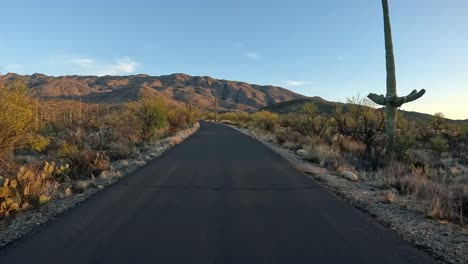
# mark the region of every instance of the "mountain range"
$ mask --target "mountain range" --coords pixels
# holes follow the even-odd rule
[[[300,111],[305,103],[312,102],[316,104],[320,112],[330,114],[334,112],[337,106],[341,106],[345,112],[349,104],[329,101],[319,97],[309,97],[301,95],[281,87],[269,85],[258,85],[242,82],[218,79],[207,76],[192,76],[180,73],[158,76],[151,76],[143,74],[126,76],[84,76],[72,75],[55,77],[37,73],[30,75],[20,75],[13,73],[0,75],[0,85],[19,80],[27,84],[33,96],[42,99],[81,100],[86,103],[101,104],[121,104],[137,100],[142,95],[159,95],[167,98],[175,104],[183,105],[190,101],[205,111],[213,109],[216,101],[220,112],[234,110],[252,112],[262,109],[282,114]],[[430,120],[432,115],[416,112],[400,111],[406,118],[412,120]],[[447,119],[451,123],[468,124],[468,120],[453,120]]]
[[[341,107],[344,112],[348,111],[350,104],[346,103],[327,101],[320,97],[309,97],[307,98],[294,99],[289,101],[274,104],[261,108],[261,110],[265,110],[273,112],[280,114],[286,114],[292,112],[297,112],[301,111],[306,103],[313,103],[316,105],[319,112],[330,115],[334,113],[337,107]],[[422,113],[411,111],[399,110],[399,113],[405,118],[412,121],[418,120],[427,121],[431,121],[433,116],[429,114]],[[446,122],[452,124],[459,124],[468,125],[468,119],[464,120],[454,120],[445,118]]]
[[[307,97],[283,88],[269,85],[257,85],[234,81],[216,79],[206,76],[192,76],[180,73],[160,76],[139,75],[125,76],[67,76],[53,77],[42,74],[22,75],[10,73],[0,76],[0,83],[6,83],[18,80],[25,82],[30,89],[33,96],[43,99],[62,99],[81,100],[86,103],[109,104],[119,104],[137,100],[141,94],[147,94],[160,95],[173,100],[181,104],[191,101],[203,109],[213,109],[216,97],[219,111],[238,110],[251,112],[263,107],[273,104]]]

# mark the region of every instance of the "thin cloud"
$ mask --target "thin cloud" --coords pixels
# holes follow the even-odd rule
[[[104,66],[103,69],[98,75],[114,75],[129,74],[133,73],[140,67],[140,63],[131,59],[132,58],[126,57],[124,57],[119,59],[115,62]]]
[[[74,58],[69,60],[69,63],[77,65],[83,67],[93,66],[97,62],[93,59],[89,58]]]
[[[7,64],[3,66],[0,66],[0,73],[14,72],[16,73],[24,68],[23,65],[17,64]]]
[[[295,87],[299,86],[303,86],[303,85],[307,84],[307,82],[294,80],[289,80],[285,81],[286,86]]]
[[[73,74],[94,75],[100,76],[107,75],[126,75],[134,73],[141,67],[141,64],[137,61],[125,56],[126,57],[121,57],[112,62],[108,62],[100,60],[94,58],[84,57],[60,58],[54,58],[51,60],[52,64],[63,64],[71,70]]]
[[[245,51],[244,56],[250,60],[260,60],[262,58],[261,54],[254,52],[246,52]]]

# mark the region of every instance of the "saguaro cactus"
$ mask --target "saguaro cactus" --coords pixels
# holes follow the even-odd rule
[[[387,82],[386,80],[387,91],[386,96],[372,93],[368,94],[368,98],[379,105],[385,106],[386,120],[387,148],[387,154],[390,155],[393,153],[396,138],[397,108],[404,104],[419,99],[425,92],[424,88],[420,91],[414,90],[407,96],[399,97],[396,90],[396,79],[394,55],[389,12],[388,0],[382,0],[384,20],[385,45],[386,53],[386,60]]]

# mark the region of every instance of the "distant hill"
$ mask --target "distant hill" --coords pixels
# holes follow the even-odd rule
[[[41,74],[23,75],[9,73],[0,77],[0,83],[5,83],[17,80],[22,80],[27,84],[34,96],[44,99],[56,99],[77,100],[81,97],[82,101],[88,103],[118,104],[137,100],[140,94],[151,94],[160,95],[173,100],[182,104],[190,100],[195,101],[201,108],[212,109],[216,98],[217,98],[220,111],[237,110],[250,112],[272,104],[306,97],[283,88],[269,85],[257,85],[234,81],[222,80],[204,76],[192,76],[180,73],[160,76],[139,75],[125,76],[68,76],[52,77]]]
[[[267,106],[261,109],[282,114],[286,114],[292,112],[300,112],[305,104],[310,102],[315,104],[320,112],[326,114],[330,114],[334,113],[337,107],[340,105],[345,113],[349,109],[350,104],[337,102],[327,101],[320,97],[312,97],[308,98],[304,98],[283,102],[278,103]],[[411,120],[418,120],[429,121],[432,119],[432,115],[428,114],[410,111],[399,111],[406,119]],[[458,120],[446,119],[448,123],[459,124],[468,124],[468,120]]]

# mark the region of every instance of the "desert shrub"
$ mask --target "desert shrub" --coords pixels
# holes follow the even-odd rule
[[[310,134],[309,133],[307,121],[304,116],[305,115],[297,114],[293,114],[291,113],[286,116],[285,116],[283,121],[281,122],[285,125],[281,125],[290,127],[295,131],[296,131],[302,135],[306,136]]]
[[[306,137],[301,137],[300,141],[302,146],[305,148],[307,146],[309,147],[322,144],[326,144],[325,143],[320,137],[316,136],[304,136]]]
[[[468,216],[468,177],[465,178],[467,179],[463,182],[461,181],[453,184],[449,186],[449,188],[452,194],[452,199],[456,206],[455,207],[456,210],[460,219],[461,224],[465,224],[465,220]]]
[[[415,144],[415,141],[414,136],[407,134],[401,135],[401,134],[397,136],[396,141],[394,145],[394,152],[395,156],[398,160],[402,160],[406,159],[408,155],[408,151],[413,148],[414,148]]]
[[[426,185],[427,199],[430,201],[426,210],[427,216],[438,219],[444,219],[458,221],[463,225],[465,221],[468,210],[468,185],[462,184],[454,184],[448,185],[432,182]],[[431,188],[427,188],[428,185]]]
[[[410,149],[406,151],[405,160],[405,162],[416,167],[420,168],[424,168],[437,167],[440,162],[439,157],[436,152],[433,151],[428,149]]]
[[[283,145],[285,148],[296,151],[302,148],[301,143],[297,141],[286,141]]]
[[[436,112],[432,118],[431,122],[431,126],[434,132],[434,134],[436,134],[442,129],[443,125],[445,122],[445,117],[443,113],[439,112]]]
[[[172,134],[180,130],[189,128],[190,127],[194,125],[196,121],[195,114],[190,108],[176,108],[171,110],[170,110],[168,114],[168,119],[169,129]]]
[[[375,181],[380,186],[384,188],[397,188],[398,190],[399,181],[408,175],[409,169],[407,165],[399,161],[393,159],[387,161],[387,164],[378,170],[372,175],[371,179]]]
[[[341,152],[350,153],[358,156],[363,155],[361,154],[365,152],[366,146],[360,141],[354,140],[353,138],[349,137],[340,137],[340,138],[337,143]]]
[[[230,112],[222,114],[219,117],[220,120],[226,120],[230,121],[234,124],[240,126],[241,126],[247,123],[250,119],[248,114],[249,113],[237,111],[239,112]]]
[[[261,129],[265,131],[272,132],[274,131],[274,129],[278,123],[279,117],[278,119],[278,114],[263,110],[255,113],[251,115],[251,122],[254,127]]]
[[[205,114],[205,119],[208,120],[215,120],[215,113],[211,112]]]
[[[434,218],[451,220],[463,222],[466,217],[466,213],[468,210],[468,183],[458,180],[450,184],[443,180],[438,179],[430,170],[405,164],[396,160],[392,160],[373,175],[372,179],[377,181],[381,188],[396,188],[401,194],[410,195],[421,201],[425,211],[428,216]]]
[[[449,146],[447,141],[448,140],[441,136],[432,137],[430,141],[432,150],[440,154],[444,152],[447,152],[449,147]]]
[[[449,148],[449,150],[453,156],[458,157],[458,158],[462,156],[462,153],[466,151],[466,147],[464,142],[463,142],[466,137],[468,134],[464,131],[462,126],[458,125],[447,125],[443,134],[447,141]]]
[[[284,115],[280,115],[278,120],[278,124],[282,127],[291,127],[291,129],[293,125],[293,121],[294,117],[298,114],[291,113],[291,112],[289,113]]]
[[[385,119],[384,112],[373,108],[373,104],[369,100],[358,97],[354,97],[348,100],[348,104],[350,104],[348,112],[345,113],[338,107],[334,115],[334,122],[339,133],[343,135],[352,137],[353,139],[361,142],[366,146],[363,159],[377,161],[384,148],[385,135],[383,135]],[[371,166],[376,168],[376,163]]]
[[[99,127],[99,131],[102,137],[104,147],[112,142],[119,142],[123,144],[129,144],[138,143],[141,139],[139,130],[134,128],[139,128],[139,121],[132,112],[127,109],[122,109],[105,115],[102,119],[103,126]]]
[[[280,128],[282,129],[278,129],[274,132],[275,138],[277,143],[281,145],[287,142],[299,142],[299,141],[301,138],[301,134],[300,134],[296,131],[294,131],[289,128]]]
[[[45,151],[51,142],[51,138],[45,137],[41,135],[37,134],[36,135],[32,135],[28,137],[27,142],[27,146],[31,149],[38,152],[42,152]]]
[[[322,166],[335,170],[343,162],[339,150],[336,149],[328,145],[322,144],[317,145],[309,145],[305,146],[304,150],[306,151],[306,159],[312,162],[318,163]]]
[[[66,142],[65,141],[57,151],[57,153],[58,157],[62,157],[66,158],[70,157],[74,157],[78,155],[80,151],[78,146],[71,143]]]
[[[417,141],[421,142],[425,142],[429,140],[433,135],[433,132],[429,122],[422,120],[416,120],[414,123],[415,137]]]
[[[132,144],[127,144],[120,142],[110,142],[106,147],[106,153],[109,158],[110,161],[113,161],[121,159],[127,159],[135,157],[138,153],[138,151],[134,145]]]
[[[329,122],[327,117],[319,113],[317,106],[313,103],[307,103],[303,106],[302,113],[304,117],[302,120],[306,124],[302,124],[306,130],[304,135],[308,135],[321,136],[326,132],[327,128]]]
[[[396,142],[394,146],[394,151],[395,157],[399,160],[403,160],[407,158],[407,152],[408,150],[416,147],[416,135],[417,135],[414,122],[409,121],[402,116],[398,116],[397,123],[397,132],[398,134],[396,138]]]
[[[419,168],[412,167],[409,172],[408,172],[401,177],[395,179],[394,187],[395,187],[403,193],[409,195],[414,195],[415,197],[424,198],[430,197],[431,191],[434,187],[428,177],[427,173],[425,173],[423,169]]]
[[[144,97],[136,103],[130,103],[128,106],[129,108],[136,118],[138,122],[138,127],[136,127],[140,133],[141,138],[145,141],[149,142],[154,139],[157,133],[160,129],[165,128],[168,124],[168,119],[167,121],[168,113],[166,103],[163,99],[156,97]]]
[[[24,144],[23,139],[28,129],[32,123],[33,117],[33,106],[34,108],[33,100],[29,97],[26,85],[18,82],[16,82],[6,87],[0,84],[0,154],[6,151],[12,150]]]
[[[430,181],[431,191],[431,196],[429,205],[426,209],[426,214],[430,217],[438,219],[454,219],[454,205],[451,199],[450,194],[446,187],[440,184],[436,184]]]
[[[109,158],[103,151],[83,150],[78,148],[76,145],[65,143],[62,148],[58,150],[58,154],[60,158],[65,158],[70,166],[70,177],[77,179],[78,178],[83,178],[95,176],[99,175],[103,171],[109,169],[110,165]]]

